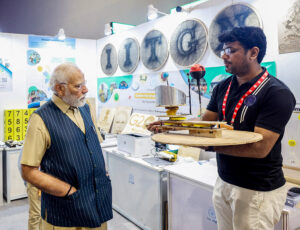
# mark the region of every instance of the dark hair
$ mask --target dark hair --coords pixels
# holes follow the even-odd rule
[[[259,48],[259,55],[258,53],[257,59],[258,63],[261,63],[266,52],[266,47],[267,43],[265,34],[261,28],[252,26],[247,26],[249,27],[235,27],[230,31],[226,31],[219,36],[218,38],[221,43],[233,42],[238,41],[243,46],[245,50],[248,50],[256,46],[257,47]]]

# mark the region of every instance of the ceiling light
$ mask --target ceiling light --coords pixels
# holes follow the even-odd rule
[[[60,40],[65,40],[66,36],[63,28],[60,28],[58,34],[57,33],[57,38]]]
[[[158,9],[157,9],[151,4],[152,5],[148,5],[148,20],[152,20],[158,17],[158,14],[165,15],[166,15],[168,14],[158,11]]]
[[[104,33],[106,36],[113,34],[112,33],[112,22],[105,24]]]
[[[199,6],[203,3],[210,1],[211,0],[198,0],[181,6],[176,6],[178,7],[171,9],[171,14],[175,12],[179,13],[180,12],[190,13],[192,11],[198,8],[199,8]]]

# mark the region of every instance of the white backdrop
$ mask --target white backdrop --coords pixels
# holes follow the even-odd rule
[[[0,46],[1,50],[0,49],[1,57],[3,62],[9,62],[10,66],[9,69],[12,71],[13,83],[12,91],[6,92],[0,92],[0,140],[4,140],[4,110],[9,109],[27,109],[27,80],[26,78],[29,66],[27,64],[27,57],[26,53],[28,49],[28,35],[0,33],[0,42],[6,42]],[[75,59],[77,64],[83,71],[87,80],[87,85],[89,89],[88,97],[95,97],[96,93],[96,84],[94,84],[96,73],[96,40],[76,39]]]

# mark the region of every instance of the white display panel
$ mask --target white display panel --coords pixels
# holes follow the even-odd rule
[[[197,230],[201,229],[210,230],[217,230],[217,223],[215,214],[212,202],[212,192],[200,186],[195,183],[171,174],[169,177],[169,210],[168,208],[169,214],[169,229],[176,230],[184,230],[182,229]]]
[[[300,169],[300,112],[294,112],[291,117],[285,129],[285,133],[283,138],[282,141],[282,146],[283,164],[287,166],[295,167]]]

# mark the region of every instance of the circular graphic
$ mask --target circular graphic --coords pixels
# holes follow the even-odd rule
[[[296,145],[296,141],[291,139],[291,140],[288,141],[289,146],[294,147]]]
[[[131,88],[133,91],[137,91],[138,90],[140,86],[137,80],[136,80],[132,83]]]
[[[190,66],[200,61],[204,54],[207,47],[207,30],[204,24],[200,20],[196,19],[190,19],[192,20],[187,20],[178,25],[172,35],[170,43],[170,53],[175,63],[181,66]]]
[[[253,26],[262,27],[262,23],[260,18],[254,9],[248,5],[241,3],[237,3],[229,6],[225,8],[221,11],[217,15],[212,22],[209,29],[209,43],[211,48],[216,55],[220,58],[220,52],[224,46],[218,40],[219,35],[228,30],[230,30],[235,27],[248,26]]]
[[[40,55],[39,54],[39,53],[34,50],[28,50],[27,53],[27,61],[28,65],[32,65],[32,66],[37,64],[40,63],[41,59]]]
[[[168,57],[168,45],[167,40],[163,33],[157,30],[151,30],[151,31],[147,33],[143,40],[141,47],[141,58],[143,63],[145,67],[151,70],[157,70],[161,68],[165,63]]]
[[[42,66],[38,66],[37,69],[40,73],[41,72],[43,71],[43,67]]]
[[[118,66],[117,59],[117,53],[115,47],[111,44],[110,43],[106,45],[105,46],[102,51],[100,60],[102,71],[107,75],[113,75],[116,71]]]
[[[167,72],[162,72],[160,75],[162,81],[167,81],[168,77],[169,77],[169,73]]]
[[[120,46],[118,53],[118,62],[121,70],[126,73],[132,73],[136,68],[138,66],[140,49],[139,48],[139,44],[137,40],[133,38],[126,38],[122,43]]]
[[[128,87],[128,83],[125,81],[121,81],[119,84],[119,89],[127,89]]]
[[[252,94],[248,96],[247,96],[244,101],[245,105],[249,107],[253,105],[254,103],[255,105],[256,100],[256,96]]]
[[[119,99],[119,94],[117,93],[115,93],[114,98],[115,101],[118,101]]]

